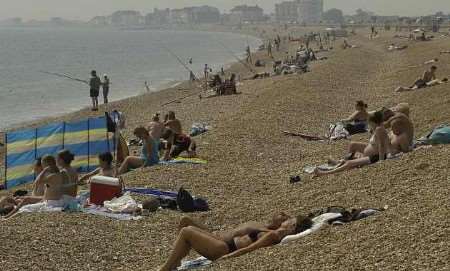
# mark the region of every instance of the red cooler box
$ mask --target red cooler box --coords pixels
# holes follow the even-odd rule
[[[104,201],[109,201],[122,195],[122,185],[119,179],[110,177],[99,176],[91,177],[90,188],[90,203],[97,205],[103,205]]]

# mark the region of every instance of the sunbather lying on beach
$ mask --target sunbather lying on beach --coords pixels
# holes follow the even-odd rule
[[[366,104],[362,101],[357,101],[355,108],[356,111],[351,115],[347,118],[341,121],[345,124],[345,129],[352,135],[358,133],[362,133],[366,132],[367,128],[367,122],[369,115],[367,111],[368,105]]]
[[[348,149],[348,153],[345,160],[337,163],[341,164],[335,169],[328,171],[323,171],[317,168],[315,169],[314,174],[315,177],[333,174],[353,169],[354,168],[376,163],[381,160],[385,160],[391,151],[390,142],[388,135],[388,133],[383,124],[383,113],[378,111],[369,115],[369,125],[372,135],[368,143],[350,142]]]
[[[159,146],[157,145],[157,141],[152,138],[149,133],[147,129],[143,127],[139,127],[134,130],[134,135],[141,140],[142,140],[143,144],[141,154],[141,156],[130,156],[126,157],[124,161],[120,167],[117,173],[119,175],[123,174],[127,172],[131,169],[136,169],[142,167],[146,167],[155,165],[159,163]]]
[[[427,84],[434,80],[436,80],[436,76],[435,71],[436,73],[437,67],[435,66],[431,66],[431,68],[429,70],[425,71],[422,77],[416,80],[412,86],[408,87],[399,87],[394,91],[399,92],[414,90],[424,88],[428,86]]]
[[[384,127],[391,129],[390,137],[392,154],[396,154],[401,152],[406,153],[412,150],[412,147],[414,143],[414,126],[409,117],[410,112],[409,105],[405,103],[401,103],[396,106],[390,109],[384,108],[382,110],[383,113]]]
[[[158,270],[163,271],[170,271],[180,266],[181,260],[193,250],[212,261],[228,258],[240,256],[258,249],[275,245],[281,242],[284,237],[304,231],[310,228],[313,224],[310,218],[301,216],[296,218],[292,218],[283,213],[273,216],[273,220],[266,225],[255,222],[249,222],[242,225],[231,231],[220,233],[211,233],[206,227],[186,218],[182,219],[180,226],[180,231],[176,240],[173,251],[163,266]]]
[[[91,172],[85,175],[81,178],[80,177],[80,182],[83,183],[88,180],[94,176],[98,176],[113,177],[115,176],[115,171],[112,165],[113,157],[111,153],[107,152],[108,153],[103,153],[98,156],[99,164],[99,168],[98,168]]]
[[[12,217],[20,211],[29,212],[42,210],[48,207],[50,208],[55,207],[62,207],[63,203],[62,198],[65,193],[65,186],[69,180],[69,176],[64,172],[60,172],[56,164],[56,161],[54,157],[47,155],[42,158],[42,164],[44,169],[35,182],[35,186],[44,186],[45,188],[43,196],[35,196],[25,197],[16,200],[17,206],[4,218],[7,219]]]

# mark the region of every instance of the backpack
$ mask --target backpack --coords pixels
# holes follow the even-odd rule
[[[179,209],[184,212],[193,212],[195,211],[194,200],[190,193],[183,188],[181,187],[178,192],[177,200],[177,204]]]
[[[450,144],[450,126],[448,125],[442,125],[437,127],[431,132],[431,133],[424,137],[418,140],[421,143],[434,145],[441,144]]]
[[[209,210],[209,206],[206,200],[201,198],[195,198],[187,191],[183,188],[181,188],[178,192],[177,200],[176,201],[179,209],[184,212],[207,211]]]

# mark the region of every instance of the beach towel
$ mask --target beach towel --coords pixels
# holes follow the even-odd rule
[[[82,207],[81,212],[88,214],[96,215],[101,216],[108,218],[124,221],[138,220],[142,219],[142,216],[135,216],[130,214],[114,213],[108,212],[106,208],[102,207],[94,206],[89,206],[91,207],[83,208]]]
[[[177,268],[178,271],[189,270],[204,267],[209,265],[213,262],[204,257],[200,257],[194,260],[186,261],[182,262],[181,266]]]
[[[323,165],[315,166],[306,166],[303,170],[305,173],[309,174],[313,174],[316,168],[322,171],[328,171],[336,169],[339,165],[340,164],[336,165],[322,164]]]
[[[205,123],[194,123],[191,128],[190,136],[193,137],[197,136],[201,134],[205,133],[210,130],[210,127]]]
[[[146,188],[127,188],[123,190],[125,191],[123,192],[129,192],[142,195],[148,196],[152,196],[160,198],[165,198],[176,199],[178,195],[178,193],[176,192],[168,191],[164,191],[156,189]]]
[[[19,213],[32,213],[53,212],[61,212],[63,209],[64,201],[62,200],[47,200],[49,201],[44,201],[39,203],[27,205],[23,206],[18,212]]]
[[[311,228],[300,233],[295,235],[291,235],[284,237],[280,243],[281,245],[286,244],[290,242],[295,241],[303,237],[311,234],[318,231],[319,230],[330,221],[337,218],[342,217],[342,215],[337,213],[326,213],[312,219],[313,223],[313,225]]]
[[[160,161],[160,164],[164,165],[177,164],[207,164],[207,162],[208,161],[197,158],[187,158],[179,157],[169,161]]]

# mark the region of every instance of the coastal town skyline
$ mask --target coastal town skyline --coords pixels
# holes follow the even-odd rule
[[[163,1],[161,0],[148,1],[142,0],[120,1],[116,0],[99,0],[94,2],[85,0],[72,1],[40,0],[40,6],[30,5],[30,0],[0,0],[3,8],[0,11],[0,20],[8,19],[14,17],[20,17],[26,20],[43,20],[55,17],[60,17],[71,20],[88,20],[95,16],[111,14],[115,11],[124,9],[129,10],[135,10],[144,13],[150,12],[155,8],[180,8],[188,6],[196,6],[207,5],[216,7],[222,12],[227,12],[237,5],[243,4],[260,6],[268,14],[273,13],[275,9],[275,5],[283,1],[263,0],[250,0],[244,1],[230,0],[225,2],[217,0],[192,0],[188,1],[170,0]],[[445,13],[450,13],[450,5],[448,1],[444,0],[434,0],[426,2],[415,0],[401,0],[393,2],[388,0],[349,0],[345,1],[339,0],[324,0],[324,10],[335,8],[341,9],[346,14],[353,14],[357,8],[370,11],[380,15],[391,15],[414,16],[426,14],[431,14],[441,11]]]

